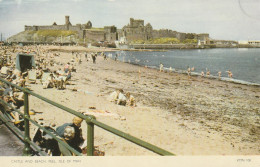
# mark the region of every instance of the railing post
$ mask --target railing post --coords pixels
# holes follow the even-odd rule
[[[29,122],[29,120],[27,118],[31,117],[29,115],[29,104],[28,93],[24,92],[24,120],[25,132],[24,134],[25,146],[23,151],[23,155],[25,156],[29,156],[31,155],[31,151],[30,144],[26,141],[29,140],[30,140]]]
[[[90,121],[93,119],[97,119],[93,116],[87,116],[91,119],[86,121],[87,123],[87,156],[94,156],[94,124]]]

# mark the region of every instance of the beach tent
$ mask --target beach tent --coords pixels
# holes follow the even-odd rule
[[[36,66],[35,65],[34,55],[25,54],[21,53],[18,53],[16,57],[16,69],[17,69],[22,72],[24,72],[28,69],[33,69],[31,68]]]

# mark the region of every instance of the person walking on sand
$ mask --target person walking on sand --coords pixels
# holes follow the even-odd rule
[[[219,71],[218,73],[218,77],[220,80],[221,76],[221,71]]]
[[[173,70],[171,66],[169,69],[169,70],[171,74]]]
[[[85,60],[88,61],[88,54],[89,53],[85,52]]]
[[[160,63],[160,72],[163,72],[163,65],[164,64]]]
[[[92,53],[91,55],[92,57],[93,63],[96,64],[96,54]]]
[[[204,77],[204,71],[201,71],[201,77]]]
[[[118,54],[116,54],[115,56],[115,60],[116,62],[118,58]]]
[[[187,73],[189,77],[191,74],[191,70],[189,66],[188,65]]]

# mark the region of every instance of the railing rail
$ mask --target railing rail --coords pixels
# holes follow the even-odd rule
[[[31,122],[51,136],[61,144],[72,152],[76,155],[83,155],[77,151],[61,140],[61,139],[50,132],[30,118],[29,113],[29,102],[28,95],[31,95],[63,110],[81,118],[85,120],[87,124],[87,155],[89,156],[93,156],[94,154],[94,125],[95,125],[105,130],[125,139],[129,141],[147,149],[154,152],[155,153],[161,155],[176,155],[172,153],[156,146],[146,142],[128,134],[114,128],[96,120],[94,116],[84,115],[74,110],[64,106],[46,98],[31,91],[22,87],[20,87],[14,84],[7,81],[0,77],[0,81],[1,81],[18,89],[24,92],[25,96],[24,101],[24,114],[18,110],[14,110],[16,111],[20,114],[24,116],[25,130],[24,135],[25,147],[24,151],[24,155],[29,155],[30,153],[30,145],[32,145],[32,143],[30,139],[29,130],[29,122]],[[12,107],[11,105],[7,103],[0,99],[0,103],[1,102],[5,105]],[[0,117],[1,120],[3,118],[1,117]]]

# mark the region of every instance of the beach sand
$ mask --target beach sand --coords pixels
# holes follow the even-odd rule
[[[66,90],[59,90],[52,88],[45,90],[38,80],[36,84],[28,84],[29,88],[35,92],[54,101],[77,111],[91,113],[96,116],[97,120],[117,129],[178,155],[260,155],[260,87],[244,85],[193,76],[189,77],[183,74],[160,72],[155,69],[149,69],[144,67],[116,61],[110,59],[106,60],[99,56],[95,65],[90,61],[86,61],[82,56],[82,63],[76,66],[77,72],[72,73],[71,85],[67,85]],[[152,155],[156,154],[110,133],[96,126],[95,127],[95,146],[97,146],[109,156]],[[29,108],[42,113],[38,113],[30,117],[47,125],[54,123],[58,126],[71,121],[73,116],[30,95],[30,100]],[[137,107],[121,106],[117,105],[111,102],[107,99],[110,93],[121,88],[125,92],[130,92],[135,98],[137,102]],[[72,57],[71,50],[84,51],[102,51],[99,49],[86,50],[86,48],[69,46],[59,47],[43,46],[47,49],[55,50],[60,52],[60,56],[54,58],[56,62],[68,63]],[[83,135],[87,139],[87,128],[86,123],[82,123]],[[60,66],[51,67],[57,70]],[[73,87],[79,91],[72,91]],[[89,107],[94,107],[97,109],[89,109]],[[34,131],[32,127],[31,135]]]

